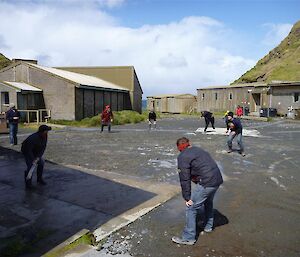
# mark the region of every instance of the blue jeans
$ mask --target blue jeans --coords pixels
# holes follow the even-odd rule
[[[213,211],[213,202],[214,196],[219,187],[207,187],[205,188],[199,184],[196,184],[194,189],[192,191],[191,199],[193,202],[193,206],[186,207],[186,222],[185,227],[182,234],[182,238],[185,240],[195,240],[196,238],[197,215],[198,211],[204,206],[205,214],[205,229],[212,229],[213,227],[214,216]]]
[[[240,148],[240,152],[244,152],[244,146],[242,140],[242,135],[241,133],[237,134],[232,134],[232,133],[231,131],[228,137],[227,144],[230,150],[232,149],[232,142],[235,137],[237,138],[237,142]]]
[[[9,130],[10,144],[18,145],[17,144],[17,136],[18,128],[18,124],[10,123],[9,124]]]

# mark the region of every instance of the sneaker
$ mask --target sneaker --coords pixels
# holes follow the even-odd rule
[[[213,229],[211,228],[204,228],[204,232],[209,233],[213,231]]]
[[[228,153],[232,153],[232,149],[230,149],[226,152]]]
[[[44,180],[40,179],[42,180],[37,180],[37,183],[41,185],[47,185],[47,184]]]
[[[197,240],[187,240],[177,237],[172,237],[172,240],[174,243],[186,245],[194,245],[196,241]]]
[[[243,151],[241,154],[244,158],[246,155]]]

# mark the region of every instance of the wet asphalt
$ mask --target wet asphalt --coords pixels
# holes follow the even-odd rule
[[[300,123],[280,120],[269,123],[250,121],[243,121],[244,127],[258,130],[263,137],[258,138],[250,137],[244,137],[246,157],[243,157],[236,152],[227,155],[226,148],[226,136],[194,133],[196,129],[204,126],[204,121],[194,118],[177,117],[164,119],[159,121],[157,130],[148,131],[146,123],[113,127],[112,133],[100,133],[99,128],[83,129],[70,128],[52,131],[49,135],[49,141],[45,158],[50,161],[63,166],[69,165],[80,166],[95,171],[99,170],[127,176],[153,182],[161,182],[179,185],[176,163],[177,151],[175,145],[176,139],[182,136],[188,136],[194,145],[202,147],[210,153],[218,163],[222,170],[225,181],[217,193],[214,206],[216,218],[215,230],[209,234],[201,234],[201,225],[198,242],[193,246],[178,246],[171,242],[171,236],[180,235],[184,224],[184,202],[180,195],[174,198],[120,231],[109,238],[110,246],[105,249],[108,253],[118,253],[114,248],[121,244],[125,245],[119,253],[124,253],[131,256],[176,257],[188,256],[192,257],[205,256],[284,256],[293,257],[299,256],[300,234],[300,199],[299,195],[300,135]],[[217,128],[225,125],[222,119],[216,121]],[[7,141],[1,136],[1,146],[8,147]],[[91,256],[96,256],[98,252],[92,251]],[[48,172],[48,176],[51,181],[51,176]]]

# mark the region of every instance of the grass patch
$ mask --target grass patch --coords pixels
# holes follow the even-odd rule
[[[69,251],[80,245],[95,245],[95,239],[92,233],[87,233],[76,240],[70,244],[58,250],[44,255],[46,257],[52,257],[63,256]]]
[[[142,122],[148,119],[148,112],[146,112],[146,111],[141,114],[137,112],[133,111],[126,110],[124,111],[113,112],[114,118],[112,125],[120,125],[132,123],[137,123]],[[100,115],[95,116],[90,118],[86,118],[79,121],[61,120],[51,120],[50,123],[69,126],[84,127],[96,127],[101,125],[100,116]]]

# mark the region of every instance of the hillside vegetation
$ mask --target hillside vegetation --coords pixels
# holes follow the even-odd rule
[[[0,52],[0,70],[5,67],[9,66],[12,62],[2,54]]]
[[[267,55],[257,62],[257,63],[252,69],[248,71],[238,79],[231,84],[239,83],[262,82],[269,82],[273,80],[290,81],[300,81],[300,21],[298,21],[293,27],[288,35],[277,47],[270,51]]]

